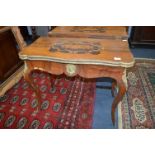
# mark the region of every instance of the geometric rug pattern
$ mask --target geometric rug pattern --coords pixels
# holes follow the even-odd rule
[[[119,112],[120,112],[119,117],[119,128],[130,129],[134,129],[139,128],[137,129],[150,128],[155,128],[155,63],[151,63],[150,61],[146,62],[136,61],[135,66],[127,70],[127,75],[128,87],[127,92],[122,101],[122,102],[119,107],[120,107]]]
[[[38,103],[34,92],[29,85],[23,78],[15,85],[2,96],[0,98],[0,128],[27,128],[25,129],[32,128],[41,128],[48,129],[46,128],[64,129],[71,128],[76,129],[92,128],[92,124],[94,108],[94,104],[96,89],[96,81],[92,80],[87,80],[80,77],[69,78],[64,75],[58,76],[50,75],[50,74],[38,71],[34,71],[32,74],[33,80],[40,90],[41,94],[41,110],[36,111],[37,103]]]

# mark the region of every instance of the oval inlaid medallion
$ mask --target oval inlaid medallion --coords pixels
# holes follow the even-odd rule
[[[60,41],[53,44],[51,48],[50,49],[51,52],[56,52],[71,53],[86,54],[84,53],[99,54],[102,48],[99,42],[95,42],[79,41],[67,41],[61,40],[61,43]]]
[[[31,129],[37,129],[38,128],[40,124],[39,120],[33,120],[30,126]]]
[[[53,108],[52,108],[54,112],[58,112],[60,110],[61,106],[62,105],[58,102],[56,102],[53,106]]]
[[[77,67],[75,66],[77,65],[71,64],[67,64],[66,67],[66,71],[69,76],[74,76],[72,75],[76,74]]]
[[[14,122],[16,118],[16,116],[14,115],[10,115],[5,122],[4,127],[10,127]]]
[[[24,127],[27,123],[28,121],[26,117],[22,117],[22,119],[21,117],[17,124],[17,128],[21,129],[24,128]]]
[[[44,129],[52,129],[53,128],[53,124],[50,122],[46,122],[43,128]]]

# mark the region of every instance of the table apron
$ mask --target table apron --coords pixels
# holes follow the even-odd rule
[[[82,64],[76,65],[78,64],[71,64],[51,62],[46,61],[32,60],[26,60],[25,63],[25,70],[29,69],[28,70],[30,71],[35,70],[39,70],[47,72],[51,74],[58,75],[64,74],[71,77],[74,76],[79,75],[80,77],[87,78],[94,78],[107,77],[115,79],[125,78],[124,75],[124,71],[125,73],[126,69],[122,67],[103,66],[102,65]]]
[[[114,94],[114,88],[117,87],[118,87],[118,91],[117,96],[116,95],[112,104],[111,112],[111,116],[113,124],[115,124],[115,114],[116,108],[118,104],[122,99],[127,89],[126,70],[126,68],[120,67],[115,67],[107,66],[97,65],[75,64],[71,64],[51,62],[39,60],[25,60],[24,77],[25,79],[30,85],[34,90],[38,99],[38,103],[39,105],[37,108],[37,110],[41,108],[41,95],[39,90],[33,81],[32,77],[30,75],[31,71],[35,70],[39,70],[50,73],[51,74],[58,75],[65,74],[68,76],[74,76],[78,75],[84,78],[91,78],[108,77],[114,79],[114,81],[112,84],[112,94]]]

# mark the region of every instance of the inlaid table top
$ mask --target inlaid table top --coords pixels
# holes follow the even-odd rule
[[[19,55],[21,59],[32,60],[41,60],[57,62],[62,63],[84,64],[90,64],[101,65],[114,66],[129,67],[133,66],[134,62],[134,59],[128,47],[128,43],[127,41],[117,40],[97,39],[83,38],[61,38],[45,37],[41,37],[34,42],[34,43],[27,47],[19,53]]]
[[[87,79],[93,78],[108,77],[113,79],[112,86],[112,95],[115,97],[111,108],[111,116],[113,124],[115,124],[115,114],[116,108],[118,104],[122,99],[127,89],[126,68],[134,66],[134,59],[132,54],[129,49],[127,40],[117,39],[95,39],[85,37],[80,38],[80,37],[75,38],[67,37],[69,38],[62,37],[64,38],[58,37],[41,37],[30,45],[22,50],[19,54],[20,58],[24,60],[25,65],[24,70],[24,79],[28,82],[35,92],[38,100],[37,112],[39,109],[43,110],[42,108],[43,102],[42,104],[41,92],[34,82],[32,77],[30,73],[35,69],[40,70],[47,72],[51,74],[58,75],[64,74],[71,77],[78,75],[79,76]],[[117,85],[118,91],[117,95],[115,95],[115,89]]]
[[[48,33],[49,36],[58,37],[85,37],[89,38],[104,39],[127,39],[128,37],[126,30],[126,27],[120,26],[60,26],[58,27],[57,27]]]

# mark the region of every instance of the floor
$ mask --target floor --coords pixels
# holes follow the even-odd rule
[[[110,90],[106,89],[103,89],[97,88],[96,93],[96,98],[94,111],[93,126],[94,129],[104,129],[102,128],[106,129],[117,128],[117,122],[115,126],[113,126],[111,119],[111,107],[113,99],[114,99],[111,94],[111,90],[109,89]],[[97,82],[97,85],[108,86],[112,85],[111,84],[110,82],[99,82],[101,81]],[[116,123],[117,121],[117,112],[116,114]]]
[[[117,121],[118,123],[117,116],[117,109],[116,112],[116,123],[114,127],[111,120],[111,107],[113,99],[114,99],[111,94],[111,90],[97,88],[96,93],[96,98],[94,111],[93,124],[93,128],[96,129],[117,129],[118,127]],[[135,47],[131,49],[131,50],[135,58],[142,58],[155,59],[155,48],[137,48]],[[104,86],[111,86],[111,81],[106,79],[98,79],[97,81],[97,85]],[[31,42],[26,42],[29,44],[33,41],[29,41]]]
[[[96,93],[96,97],[94,113],[93,122],[93,128],[96,129],[116,129],[118,128],[117,119],[117,111],[116,114],[116,124],[114,127],[111,121],[111,107],[113,99],[112,95],[110,90],[97,88]],[[144,58],[155,59],[155,48],[150,49],[146,48],[133,48],[131,50],[135,58]],[[109,86],[111,85],[110,81],[102,79],[98,79],[97,84],[97,85],[106,86],[108,85]]]
[[[116,112],[116,123],[114,127],[111,120],[111,107],[113,99],[114,99],[111,94],[111,90],[109,89],[105,89],[97,88],[96,91],[96,96],[94,112],[93,123],[92,125],[93,129],[117,129],[118,127],[117,121],[118,123],[117,116],[117,109]],[[131,50],[135,58],[144,58],[155,59],[155,48],[150,49],[146,48],[133,48]],[[98,79],[97,81],[97,85],[102,86],[111,86],[111,80],[109,79]]]

